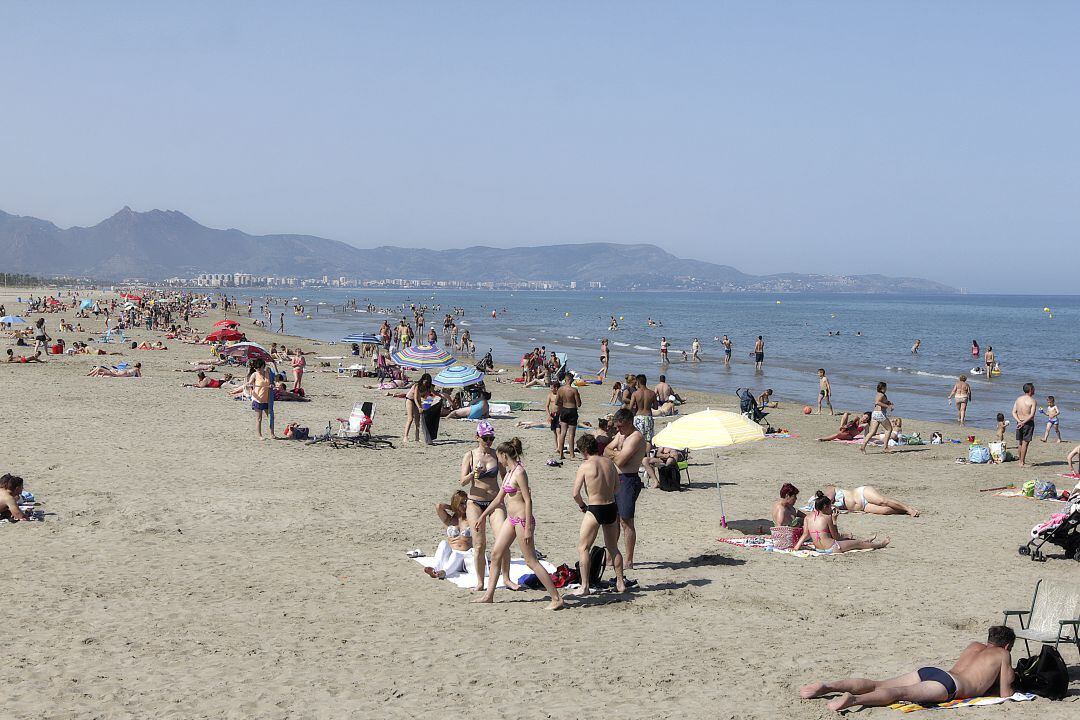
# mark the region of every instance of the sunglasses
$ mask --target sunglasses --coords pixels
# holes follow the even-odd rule
[[[492,435],[487,435],[483,436],[479,436],[481,440],[488,442],[492,442],[494,440],[494,436]]]

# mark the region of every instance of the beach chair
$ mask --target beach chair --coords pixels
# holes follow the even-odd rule
[[[688,483],[690,479],[689,470],[689,464],[690,450],[687,448],[682,450],[683,460],[677,461],[677,467],[679,471],[685,478]]]
[[[1061,641],[1075,644],[1080,653],[1080,583],[1054,582],[1041,580],[1036,583],[1030,610],[1005,610],[1004,615],[1006,626],[1011,615],[1017,617],[1021,628],[1015,630],[1016,637],[1023,640],[1030,656],[1029,641],[1044,644],[1052,643],[1057,651]]]
[[[354,406],[348,419],[338,418],[339,427],[335,439],[355,443],[370,439],[371,435],[371,428],[374,422],[375,406],[373,402],[365,401]]]

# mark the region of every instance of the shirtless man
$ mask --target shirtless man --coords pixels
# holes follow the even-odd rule
[[[682,398],[678,396],[677,392],[667,383],[665,374],[659,375],[659,381],[654,388],[655,393],[657,397],[658,403],[662,404],[668,401],[683,402]]]
[[[992,373],[996,360],[996,356],[993,350],[992,346],[988,346],[984,356],[985,371],[985,376],[988,380],[992,377]]]
[[[617,592],[625,592],[625,581],[623,573],[623,559],[618,547],[619,534],[618,511],[615,494],[619,479],[615,466],[610,459],[601,455],[597,440],[592,434],[586,434],[577,440],[576,446],[584,459],[577,472],[572,495],[583,514],[578,545],[581,588],[572,594],[580,596],[589,595],[590,564],[589,559],[590,551],[599,531],[603,529],[604,543],[615,571]],[[586,492],[587,502],[582,499],[582,490]]]
[[[1016,423],[1016,439],[1019,445],[1019,467],[1026,467],[1026,457],[1029,445],[1033,438],[1035,427],[1035,415],[1037,411],[1037,405],[1033,398],[1035,391],[1033,383],[1026,383],[1023,387],[1023,394],[1016,399],[1012,411],[1012,416]]]
[[[754,349],[755,357],[755,370],[759,371],[762,369],[764,358],[764,344],[763,337],[759,335],[756,340]]]
[[[831,403],[831,385],[828,379],[824,368],[818,368],[819,382],[818,414],[821,414],[823,401],[827,406],[831,415],[835,415]]]
[[[795,508],[799,491],[795,486],[786,482],[780,489],[780,499],[773,506],[770,517],[772,518],[774,526],[779,527],[797,525],[802,526],[802,520],[805,516],[803,512]]]
[[[633,570],[633,560],[636,543],[636,532],[635,525],[636,503],[642,487],[638,471],[647,452],[647,443],[635,424],[635,416],[629,409],[621,408],[613,415],[613,423],[617,433],[605,450],[604,455],[613,461],[619,474],[618,483],[615,495],[620,522],[621,533],[625,540],[626,549],[624,567]]]
[[[634,415],[633,424],[640,432],[646,443],[646,451],[651,450],[651,445],[654,434],[654,424],[652,411],[659,407],[656,392],[649,388],[646,383],[646,377],[643,373],[636,376],[636,385],[630,401],[630,409]]]
[[[660,364],[669,364],[669,344],[666,337],[662,337],[660,344]]]
[[[972,395],[971,388],[967,381],[966,375],[961,374],[951,390],[947,399],[954,399],[958,414],[958,422],[962,427],[965,423],[967,407]]]
[[[579,418],[579,409],[582,403],[579,391],[570,381],[558,389],[557,394],[558,420],[559,424],[556,441],[559,451],[559,461],[564,459],[564,448],[569,444],[570,460],[576,459],[574,454],[576,433]]]
[[[971,642],[948,672],[934,667],[925,667],[891,679],[880,681],[853,678],[825,683],[813,683],[800,689],[800,696],[807,699],[820,697],[833,693],[843,693],[827,704],[828,708],[838,712],[855,705],[870,706],[887,706],[903,700],[924,705],[930,705],[985,695],[995,688],[999,697],[1007,698],[1013,694],[1014,671],[1011,666],[1010,652],[1015,639],[1014,630],[1005,626],[991,626],[986,643]]]
[[[721,340],[721,343],[724,349],[724,364],[729,365],[731,360],[733,343],[726,334]]]

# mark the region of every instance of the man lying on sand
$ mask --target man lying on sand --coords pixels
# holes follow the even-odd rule
[[[133,367],[122,369],[106,366],[95,367],[86,375],[94,377],[116,377],[120,378],[137,377],[142,377],[141,370],[141,363],[136,363]]]
[[[989,628],[987,643],[971,642],[948,672],[935,667],[925,667],[888,680],[850,679],[809,684],[800,689],[800,696],[807,699],[834,693],[843,693],[826,706],[835,711],[841,711],[854,705],[873,706],[888,706],[903,700],[924,705],[982,696],[995,689],[1000,697],[1010,697],[1013,693],[1013,672],[1010,653],[1015,637],[1013,630],[1005,626],[994,626]]]
[[[12,349],[8,349],[6,362],[11,363],[42,363],[46,361],[41,358],[41,352],[39,351],[30,356],[15,356]]]

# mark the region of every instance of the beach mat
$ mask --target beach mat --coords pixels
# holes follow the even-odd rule
[[[1032,496],[1025,495],[1021,490],[1003,490],[994,493],[994,496],[1014,498],[1021,498],[1031,500],[1037,500]],[[1065,503],[1065,500],[1046,498],[1045,501],[1049,501],[1061,503]]]
[[[471,555],[466,562],[466,571],[453,577],[448,577],[444,580],[462,589],[471,589],[475,587],[475,568]],[[532,573],[522,558],[512,558],[510,565],[510,573],[512,582],[520,582],[522,577]],[[434,557],[419,557],[413,559],[424,567],[434,567],[436,561]],[[551,574],[557,568],[549,562],[541,560],[542,566]],[[500,578],[497,588],[506,588],[503,578]],[[490,565],[487,577],[490,578]]]
[[[1060,473],[1059,476],[1065,478],[1075,480],[1080,480],[1080,473]]]
[[[770,536],[747,536],[741,538],[737,537],[731,538],[716,538],[720,542],[746,549],[756,549],[800,558],[827,557],[833,554],[814,550],[801,550],[779,549],[774,546]],[[845,554],[856,552],[869,552],[869,550],[852,550]]]
[[[960,700],[954,700],[930,706],[924,706],[914,703],[897,703],[888,707],[907,713],[923,710],[935,710],[952,709],[962,707],[985,706],[1001,704],[1010,701],[1020,702],[1034,700],[1035,694],[1017,692],[1006,698],[995,696],[984,696]]]

